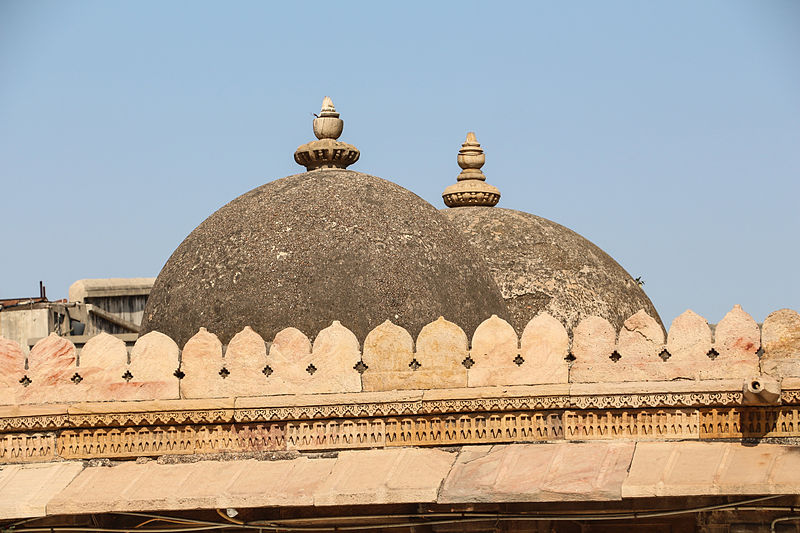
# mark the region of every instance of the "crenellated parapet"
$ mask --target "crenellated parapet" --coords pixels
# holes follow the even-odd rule
[[[426,325],[414,339],[405,329],[387,321],[370,332],[362,342],[338,321],[316,334],[313,342],[302,332],[289,326],[268,342],[247,326],[224,347],[215,334],[202,327],[181,349],[172,339],[155,331],[141,337],[129,352],[123,342],[105,333],[89,339],[79,356],[70,341],[54,334],[36,343],[27,358],[16,343],[0,338],[0,402],[5,405],[137,400],[218,398],[279,395],[346,393],[549,384],[649,382],[683,380],[745,380],[762,374],[779,382],[785,377],[800,378],[800,314],[787,308],[770,314],[761,326],[737,305],[714,327],[690,310],[674,319],[667,336],[653,318],[641,311],[628,318],[618,332],[604,318],[586,316],[569,335],[557,319],[542,313],[529,322],[520,335],[504,320],[492,315],[469,336],[457,325],[442,318]]]
[[[388,320],[360,339],[337,321],[310,338],[296,328],[286,328],[267,341],[247,326],[224,346],[215,334],[202,328],[182,347],[158,331],[141,336],[129,352],[123,342],[105,333],[92,338],[79,354],[67,339],[52,335],[36,343],[27,358],[17,344],[0,338],[0,463],[37,462],[64,459],[121,458],[224,453],[260,454],[265,452],[599,440],[720,440],[800,437],[800,314],[787,308],[770,314],[760,326],[737,305],[715,326],[689,310],[674,320],[666,336],[654,319],[641,311],[628,318],[618,332],[603,318],[585,317],[570,334],[557,320],[543,313],[529,322],[520,335],[505,321],[492,315],[468,335],[458,325],[441,318],[426,325],[415,338]]]

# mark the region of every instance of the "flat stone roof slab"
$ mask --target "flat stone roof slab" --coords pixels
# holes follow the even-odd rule
[[[65,488],[84,468],[82,462],[60,462],[23,465],[12,465],[0,467],[0,517],[7,519],[39,517],[46,516],[47,512],[46,506],[51,499]]]
[[[695,495],[741,495],[800,494],[800,446],[769,444],[747,445],[739,443],[713,442],[638,442],[628,476],[623,485],[622,497],[690,496]]]

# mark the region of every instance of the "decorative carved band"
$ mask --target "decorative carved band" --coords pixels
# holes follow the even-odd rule
[[[0,436],[0,463],[36,462],[63,459],[124,458],[153,456],[278,451],[313,451],[404,446],[444,446],[573,440],[667,440],[672,439],[703,440],[764,437],[800,438],[800,406],[747,407],[623,409],[593,410],[523,410],[500,413],[489,412],[347,418],[289,421],[149,425],[121,427],[72,428],[46,432],[10,433]]]
[[[747,408],[712,409],[701,409],[699,413],[700,421],[700,437],[706,439],[741,438],[782,437],[800,437],[800,408],[793,406],[779,407]]]
[[[563,414],[565,436],[567,440],[605,439],[627,439],[644,440],[687,439],[698,438],[698,411],[691,409],[649,409],[636,411],[628,410],[586,411],[568,411]]]
[[[40,462],[53,460],[55,457],[55,437],[54,433],[17,433],[15,434],[7,434],[0,436],[0,463]]]
[[[93,413],[67,413],[0,417],[0,433],[73,428],[113,427],[209,424],[221,424],[239,422],[263,422],[342,419],[396,416],[423,416],[433,414],[451,414],[489,412],[498,414],[532,410],[541,411],[566,409],[577,410],[679,408],[733,407],[742,405],[742,392],[720,392],[647,393],[569,396],[565,395],[527,396],[465,399],[421,400],[308,405],[304,406],[241,408],[155,410],[136,412]],[[800,391],[783,391],[782,404],[800,404]],[[134,407],[140,405],[132,401]]]
[[[239,426],[231,424],[227,425],[183,426],[165,426],[126,428],[70,430],[58,433],[57,444],[58,455],[64,459],[141,457],[150,456],[219,453],[225,452],[262,451],[285,450],[286,446],[284,435],[284,428],[276,424],[267,425],[253,424]]]

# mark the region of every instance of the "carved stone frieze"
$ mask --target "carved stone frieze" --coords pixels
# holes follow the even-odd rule
[[[185,454],[200,454],[230,452],[272,451],[285,449],[284,427],[274,424],[255,424],[238,426],[231,424],[226,425],[184,426],[159,426],[66,430],[59,433],[57,440],[58,456],[67,459],[94,458],[115,458]]]
[[[644,410],[611,410],[565,411],[563,417],[565,438],[569,440],[606,439],[663,440],[668,439],[698,439],[698,413],[696,409],[646,409]]]
[[[386,446],[417,446],[477,444],[558,440],[563,438],[562,426],[560,413],[533,411],[512,413],[487,413],[441,416],[390,418],[386,420]]]
[[[311,451],[408,446],[456,446],[472,444],[601,440],[705,440],[774,437],[800,438],[800,405],[777,406],[747,406],[683,407],[576,409],[529,409],[440,413],[432,414],[406,413],[324,418],[314,417],[246,422],[176,423],[175,418],[186,420],[191,417],[157,416],[157,422],[170,421],[164,424],[135,424],[132,420],[144,421],[142,417],[82,413],[80,422],[99,424],[94,427],[66,427],[45,431],[16,432],[0,434],[0,464],[68,459],[123,458],[224,453],[245,453],[288,450]],[[273,413],[266,410],[258,415],[268,417]],[[355,405],[346,414],[360,412]],[[105,422],[119,423],[123,425],[101,425]],[[207,410],[200,418],[209,417]]]
[[[51,461],[55,456],[55,437],[53,433],[37,433],[11,433],[0,435],[0,463],[11,463],[32,462]]]
[[[800,437],[800,407],[794,406],[782,406],[780,407],[761,407],[721,409],[717,408],[699,410],[700,428],[700,438],[707,439],[742,438],[783,437]]]

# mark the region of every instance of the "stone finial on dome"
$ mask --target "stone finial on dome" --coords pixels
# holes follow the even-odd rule
[[[469,132],[464,143],[458,153],[457,161],[462,170],[457,179],[457,183],[446,188],[442,195],[445,204],[449,207],[482,206],[491,207],[498,203],[500,196],[499,189],[485,182],[486,178],[481,169],[485,162],[485,154],[477,140],[474,132]]]
[[[326,96],[323,100],[321,111],[313,121],[313,131],[318,140],[301,145],[295,152],[294,157],[296,162],[305,167],[309,171],[330,168],[339,168],[343,169],[357,161],[361,154],[354,146],[337,140],[343,131],[343,120],[339,116],[330,97]]]

